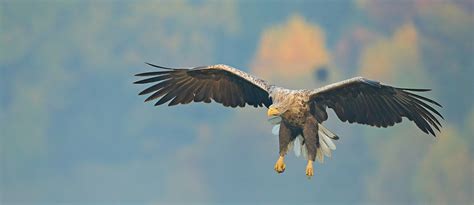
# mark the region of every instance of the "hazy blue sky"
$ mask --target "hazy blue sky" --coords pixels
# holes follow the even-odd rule
[[[377,0],[331,1],[256,1],[19,1],[7,0],[0,3],[0,204],[287,204],[472,204],[474,188],[474,98],[472,94],[474,70],[474,6],[471,0],[415,0],[399,1]],[[341,137],[332,158],[326,159],[324,164],[315,164],[315,176],[309,181],[304,174],[305,160],[289,154],[286,172],[280,175],[274,173],[273,166],[278,156],[278,138],[271,134],[271,126],[266,120],[266,108],[230,109],[214,103],[155,108],[152,103],[143,103],[144,97],[136,95],[145,87],[131,84],[138,79],[133,74],[154,69],[143,62],[169,66],[193,66],[224,63],[254,74],[276,84],[293,88],[313,88],[359,75],[403,87],[434,88],[428,95],[443,104],[444,126],[438,140],[424,134],[407,120],[394,128],[382,129],[342,123],[333,115],[325,124]],[[314,75],[317,69],[328,69],[328,81],[317,81]]]

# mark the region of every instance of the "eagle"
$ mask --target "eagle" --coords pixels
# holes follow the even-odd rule
[[[153,84],[139,93],[139,95],[149,95],[144,102],[158,99],[154,106],[161,105],[168,102],[168,106],[198,102],[209,103],[213,101],[232,108],[250,106],[268,108],[267,114],[269,121],[276,125],[273,130],[279,137],[279,156],[273,169],[278,173],[284,173],[286,166],[283,159],[292,147],[296,153],[302,153],[307,161],[305,173],[309,177],[313,176],[313,161],[323,162],[324,156],[330,157],[332,152],[336,147],[333,141],[340,138],[321,124],[328,119],[328,108],[333,109],[338,118],[343,122],[356,123],[379,127],[389,127],[401,122],[404,117],[415,123],[418,128],[426,134],[436,137],[435,128],[439,133],[441,125],[438,118],[445,119],[433,106],[443,107],[433,100],[415,93],[430,91],[432,89],[420,89],[395,87],[361,77],[356,77],[331,84],[315,89],[306,89],[292,90],[270,84],[263,80],[233,67],[222,64],[189,68],[171,68],[145,63],[158,69],[154,71],[141,73],[135,75],[143,78],[134,84]]]

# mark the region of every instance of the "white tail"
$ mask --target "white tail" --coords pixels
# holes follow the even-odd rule
[[[294,146],[293,147],[295,155],[298,157],[301,155],[302,150],[302,146],[303,140],[301,135],[298,135],[293,142]]]
[[[318,130],[319,142],[320,146],[317,150],[317,157],[316,155],[317,160],[321,163],[323,163],[325,154],[327,157],[331,157],[331,151],[336,149],[336,145],[333,143],[332,139],[339,139],[336,135],[331,132],[321,124],[318,125]]]

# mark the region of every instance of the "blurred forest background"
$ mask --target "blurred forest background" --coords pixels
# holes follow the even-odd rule
[[[472,0],[418,0],[290,1],[146,1],[21,1],[5,0],[0,2],[0,204],[241,204],[250,202],[260,204],[470,204],[474,203],[474,82],[474,4]],[[217,104],[194,104],[171,107],[153,107],[152,103],[143,103],[144,97],[136,94],[145,87],[131,84],[138,79],[133,74],[154,69],[143,62],[167,66],[191,66],[224,63],[254,74],[273,83],[291,88],[314,88],[355,76],[362,76],[402,87],[433,88],[433,92],[425,93],[445,106],[440,111],[445,117],[439,139],[423,134],[414,124],[406,120],[398,126],[382,129],[340,122],[333,114],[325,124],[341,137],[332,158],[315,166],[315,175],[310,181],[304,176],[305,161],[291,153],[287,160],[287,171],[281,175],[274,173],[273,166],[278,156],[278,138],[271,134],[271,126],[266,120],[266,109],[230,109]]]

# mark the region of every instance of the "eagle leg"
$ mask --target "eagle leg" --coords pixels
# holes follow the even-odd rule
[[[314,117],[310,116],[308,116],[303,127],[303,136],[305,140],[305,145],[307,149],[308,162],[306,168],[306,174],[309,178],[314,175],[313,165],[313,161],[315,161],[318,144],[318,125],[317,121]]]
[[[274,168],[277,173],[281,173],[284,172],[285,168],[284,157],[286,154],[288,150],[288,146],[290,142],[294,139],[294,134],[290,128],[286,123],[282,121],[280,124],[279,135],[279,158],[276,163]]]
[[[283,121],[280,123],[279,136],[279,152],[280,156],[285,156],[288,151],[288,146],[292,140],[293,139],[296,137],[295,133],[293,133],[289,126]]]
[[[308,160],[315,161],[317,149],[318,147],[318,124],[315,118],[311,116],[308,116],[303,127],[303,135],[305,142],[305,143],[307,150]]]

